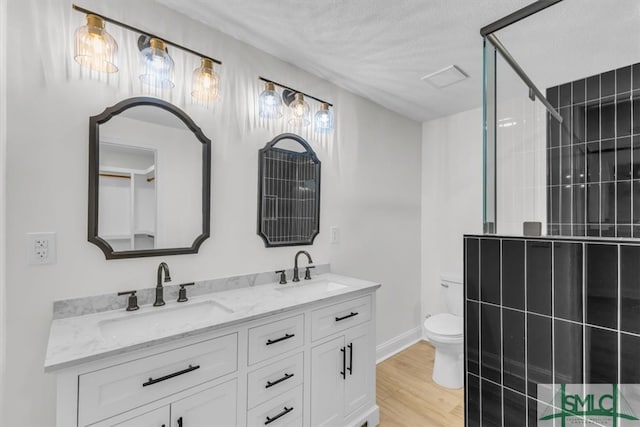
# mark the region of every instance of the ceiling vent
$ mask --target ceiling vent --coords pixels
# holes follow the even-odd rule
[[[421,78],[421,80],[425,81],[437,88],[443,88],[459,82],[469,77],[468,75],[455,65],[451,65],[433,73],[427,75]]]

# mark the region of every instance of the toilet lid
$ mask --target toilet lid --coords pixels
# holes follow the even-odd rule
[[[444,336],[463,336],[463,319],[461,316],[457,316],[447,313],[442,313],[430,317],[425,320],[424,325],[425,329],[433,333]]]

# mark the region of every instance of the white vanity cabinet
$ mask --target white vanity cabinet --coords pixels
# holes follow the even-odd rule
[[[195,427],[215,425],[226,426],[234,426],[237,422],[237,394],[236,379],[230,381],[183,398],[175,402],[170,405],[171,413],[171,422],[166,426],[187,427]]]
[[[319,341],[329,333],[333,332],[325,342],[313,346],[311,352],[311,426],[323,427],[350,425],[350,421],[356,420],[361,410],[375,403],[375,347],[370,319],[372,310],[372,296],[366,296],[316,310],[312,314],[312,318],[316,323],[312,326]]]
[[[166,427],[169,419],[170,419],[170,406],[164,406],[139,415],[128,414],[125,420],[120,419],[121,417],[115,417],[101,423],[95,424],[96,426],[103,427],[162,427]]]
[[[135,408],[197,385],[206,381],[237,371],[237,332],[146,357],[78,375],[78,411],[79,425],[86,426],[108,417]]]
[[[226,426],[235,426],[237,414],[236,405],[237,394],[236,379],[198,392],[156,409],[137,415],[138,410],[123,414],[92,425],[96,427],[190,427],[215,425]],[[149,409],[143,407],[143,411]]]
[[[57,369],[57,427],[263,427],[289,427],[316,426],[349,427],[376,426],[380,416],[375,400],[375,286],[361,290],[293,306],[263,315],[236,319],[231,323],[187,336],[130,350],[124,349],[116,354]]]

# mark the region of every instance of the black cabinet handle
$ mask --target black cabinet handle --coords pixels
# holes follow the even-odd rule
[[[158,383],[178,376],[191,372],[200,368],[200,364],[195,366],[189,365],[189,367],[185,369],[165,376],[155,379],[154,379],[150,377],[148,381],[142,384],[143,388],[144,387]]]
[[[288,408],[285,406],[283,411],[273,417],[271,417],[267,416],[264,425],[267,425],[273,422],[292,411],[293,411],[293,407]]]
[[[285,334],[285,336],[273,340],[269,339],[267,340],[266,345],[269,345],[277,343],[294,337],[296,335],[294,334]]]
[[[351,344],[348,344],[349,352],[349,367],[346,369],[348,370],[350,375],[352,375],[353,356],[353,343],[349,343]]]
[[[183,427],[183,421],[181,416],[179,419],[178,417],[177,424],[178,422],[178,427]]]
[[[346,379],[346,349],[347,348],[343,347],[339,350],[342,352],[342,356],[343,368],[341,372],[339,373],[342,375],[343,379]]]
[[[336,322],[344,320],[355,316],[359,314],[358,312],[351,312],[350,314],[342,317],[336,317],[335,320]]]
[[[285,373],[285,375],[281,378],[272,382],[271,381],[267,381],[267,383],[265,386],[267,389],[280,383],[289,379],[293,377],[294,375],[293,373],[289,374]]]

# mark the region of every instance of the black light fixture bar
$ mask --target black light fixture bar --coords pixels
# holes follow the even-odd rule
[[[287,86],[274,81],[274,80],[267,79],[261,76],[259,76],[259,80],[260,80],[267,83],[272,83],[277,86],[291,91],[295,93],[300,93],[304,95],[305,97],[310,98],[318,102],[326,104],[331,107],[333,107],[333,104],[308,94]]]
[[[208,59],[217,64],[222,65],[222,62],[214,58],[178,44],[164,38],[124,23],[76,5],[72,3],[72,8],[77,11],[86,14],[91,14],[99,17],[105,21],[129,30],[135,32],[139,33],[151,38],[159,39],[165,42],[166,44],[190,53],[199,57]]]

